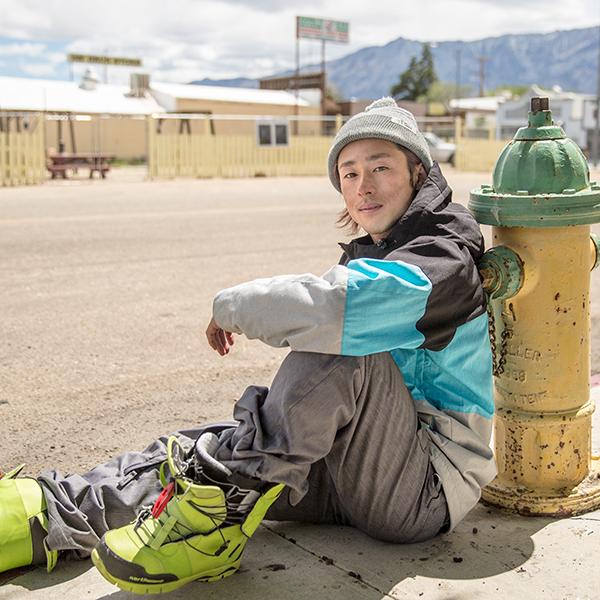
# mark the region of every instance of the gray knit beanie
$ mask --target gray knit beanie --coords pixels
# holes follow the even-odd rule
[[[329,177],[336,190],[341,191],[339,178],[337,170],[337,162],[339,154],[346,145],[357,140],[371,138],[378,138],[400,145],[413,152],[421,161],[427,173],[432,165],[432,159],[425,139],[419,130],[414,116],[408,111],[397,106],[396,101],[390,97],[384,97],[372,103],[362,112],[355,115],[342,126],[335,137],[328,156],[328,169]]]

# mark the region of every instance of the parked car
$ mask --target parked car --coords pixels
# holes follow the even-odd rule
[[[432,159],[438,162],[448,162],[454,165],[454,161],[456,146],[454,143],[445,142],[435,134],[431,132],[422,132],[428,144]]]

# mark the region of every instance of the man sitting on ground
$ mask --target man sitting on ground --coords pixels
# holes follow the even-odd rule
[[[489,445],[493,412],[491,358],[485,300],[476,265],[483,252],[482,236],[475,221],[465,208],[451,202],[451,192],[412,115],[385,97],[348,121],[335,136],[328,158],[329,178],[346,203],[339,222],[367,234],[344,245],[341,261],[320,277],[308,274],[259,279],[221,291],[214,300],[213,317],[206,332],[210,346],[223,356],[230,351],[235,333],[290,349],[270,388],[250,386],[234,406],[235,422],[198,427],[157,441],[142,453],[127,453],[81,476],[64,477],[55,471],[44,472],[37,480],[17,478],[14,473],[0,480],[0,570],[43,560],[53,567],[59,551],[74,550],[82,557],[90,554],[104,577],[126,590],[141,593],[170,591],[192,580],[216,580],[237,570],[244,546],[263,518],[351,525],[380,540],[398,543],[420,542],[453,528],[478,501],[481,489],[497,472]]]

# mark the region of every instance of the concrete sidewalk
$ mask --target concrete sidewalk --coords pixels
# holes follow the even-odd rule
[[[512,599],[517,598],[556,600],[592,600],[600,597],[600,572],[597,555],[600,544],[600,510],[580,516],[561,520],[521,517],[479,504],[453,532],[429,542],[403,546],[393,545],[375,541],[351,528],[268,522],[264,523],[249,543],[240,573],[216,583],[193,583],[164,596],[172,599],[255,600],[375,599],[380,598],[438,600]],[[133,594],[122,592],[104,580],[88,560],[79,562],[60,562],[53,573],[48,574],[41,568],[13,571],[0,577],[0,600],[91,600],[136,598]],[[600,400],[600,387],[594,387],[591,393],[597,404]],[[595,415],[594,432],[600,431],[600,410]],[[600,456],[600,445],[596,435],[593,455]]]

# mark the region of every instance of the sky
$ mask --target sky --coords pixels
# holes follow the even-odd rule
[[[295,63],[295,19],[297,15],[319,17],[349,22],[350,44],[326,43],[326,58],[330,60],[367,46],[383,45],[399,37],[422,41],[473,40],[513,33],[540,33],[600,25],[600,0],[379,0],[374,3],[367,0],[252,0],[105,0],[93,2],[88,0],[0,0],[0,75],[61,79],[80,78],[86,67],[80,64],[69,66],[65,57],[70,52],[141,58],[144,66],[136,71],[149,72],[154,81],[187,82],[204,78],[257,77],[269,75],[293,67]],[[321,45],[317,40],[300,40],[301,64],[320,63]],[[108,67],[106,73],[109,83],[127,83],[131,69],[124,67]],[[104,67],[97,68],[100,77],[105,77]]]

